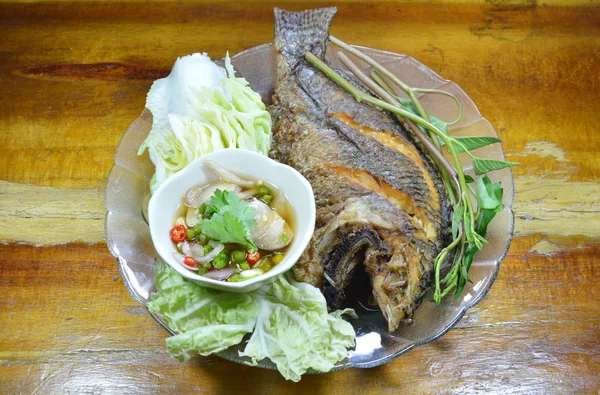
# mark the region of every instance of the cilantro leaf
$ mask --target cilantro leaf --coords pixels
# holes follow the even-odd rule
[[[250,232],[255,223],[256,210],[243,200],[239,199],[234,192],[217,189],[211,197],[211,207],[213,207],[214,214],[209,218],[204,218],[202,222],[202,230],[205,235],[218,242],[225,243],[236,243],[244,245],[251,249],[257,249],[256,245],[253,243]]]

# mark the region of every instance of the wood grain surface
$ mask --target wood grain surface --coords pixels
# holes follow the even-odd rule
[[[103,189],[120,136],[144,108],[145,96],[153,80],[167,75],[176,57],[202,50],[215,58],[272,40],[273,5],[295,10],[333,3],[252,1],[76,1],[0,2],[0,287],[0,393],[17,394],[256,393],[445,393],[600,393],[600,129],[600,10],[598,1],[528,0],[373,2],[339,1],[332,33],[346,42],[409,54],[463,88],[500,133],[508,159],[523,163],[512,170],[515,178],[515,238],[491,292],[445,336],[380,367],[306,376],[298,383],[287,382],[276,372],[242,366],[212,356],[181,365],[167,354],[164,343],[167,333],[129,296],[104,241]]]

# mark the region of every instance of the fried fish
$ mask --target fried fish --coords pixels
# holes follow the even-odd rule
[[[347,288],[359,268],[363,268],[370,279],[373,297],[389,324],[389,331],[395,331],[401,324],[410,322],[422,295],[431,282],[434,259],[448,241],[450,230],[450,205],[439,176],[430,159],[392,115],[368,104],[360,103],[304,59],[305,53],[309,51],[321,58],[325,57],[330,24],[337,9],[326,8],[297,12],[290,12],[275,8],[275,41],[277,77],[271,112],[274,121],[272,157],[297,169],[308,179],[314,190],[317,209],[316,230],[309,246],[293,270],[299,280],[318,286],[323,290],[330,308],[337,309],[346,304]]]

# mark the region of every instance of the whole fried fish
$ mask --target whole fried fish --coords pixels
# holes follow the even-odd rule
[[[447,241],[450,225],[449,203],[438,174],[430,161],[406,130],[388,113],[365,103],[360,103],[303,58],[307,50],[324,59],[330,23],[337,9],[326,8],[299,12],[290,12],[275,8],[275,44],[277,64],[277,81],[271,109],[274,123],[272,157],[299,170],[310,181],[315,194],[317,210],[316,230],[309,246],[294,268],[295,275],[300,280],[322,288],[330,308],[337,309],[345,304],[347,286],[362,264],[369,277],[374,298],[389,324],[389,331],[395,331],[401,323],[411,322],[413,313],[431,280],[434,259]]]

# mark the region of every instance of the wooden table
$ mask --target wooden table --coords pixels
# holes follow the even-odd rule
[[[329,393],[597,393],[600,389],[600,164],[600,11],[597,1],[536,0],[425,2],[339,2],[332,33],[348,42],[412,55],[445,77],[460,84],[501,134],[508,159],[523,163],[515,169],[515,238],[490,294],[445,336],[378,368],[307,376],[298,384],[287,382],[274,372],[237,365],[212,356],[181,365],[165,352],[166,333],[127,293],[104,240],[103,188],[119,139],[131,121],[141,113],[151,81],[167,75],[177,56],[204,50],[215,58],[272,40],[272,1],[204,2],[60,2],[1,2],[0,7],[0,176],[0,394],[96,393]],[[291,9],[305,8],[300,2],[281,1],[276,4]]]

